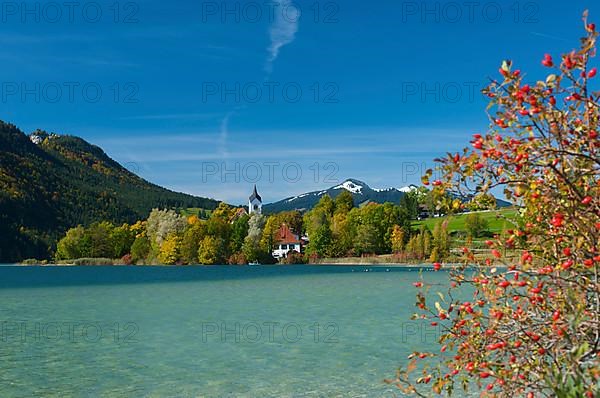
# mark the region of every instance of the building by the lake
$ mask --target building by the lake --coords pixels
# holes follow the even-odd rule
[[[274,258],[279,259],[283,258],[287,258],[289,254],[294,252],[301,253],[303,243],[299,236],[293,233],[290,229],[286,224],[282,224],[275,237],[276,241],[272,254]]]
[[[277,259],[287,258],[292,253],[301,253],[306,241],[298,235],[294,234],[290,228],[284,223],[280,227],[275,236],[275,242],[272,253],[272,256]],[[248,206],[248,214],[262,214],[262,199],[257,190],[256,184],[252,193],[249,197]],[[245,214],[245,209],[241,208],[238,212],[238,216]]]
[[[262,212],[262,199],[260,195],[258,194],[257,190],[256,185],[254,185],[254,189],[252,194],[250,195],[248,209],[249,207],[249,214],[258,213],[256,214],[261,214]]]

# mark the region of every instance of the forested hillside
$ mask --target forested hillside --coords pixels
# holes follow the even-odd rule
[[[218,205],[217,201],[174,192],[150,183],[132,173],[107,156],[102,149],[74,136],[62,136],[39,131],[35,133],[37,144],[15,126],[0,121],[0,262],[11,262],[31,257],[46,258],[50,255],[51,246],[69,227],[106,219],[115,223],[130,222],[146,218],[152,208],[194,208],[213,209]]]

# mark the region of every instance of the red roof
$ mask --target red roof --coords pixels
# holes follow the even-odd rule
[[[300,244],[301,242],[298,236],[292,233],[292,232],[286,224],[282,224],[278,232],[276,237],[279,244]]]

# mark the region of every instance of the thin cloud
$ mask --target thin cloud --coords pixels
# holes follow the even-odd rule
[[[295,35],[298,30],[299,9],[293,5],[291,0],[282,0],[276,7],[274,21],[270,28],[270,44],[268,48],[268,56],[266,66],[265,68],[268,73],[272,72],[274,62],[277,58],[282,47],[293,42],[295,38]]]
[[[530,32],[532,35],[541,37],[548,38],[553,40],[557,40],[566,42],[570,42],[571,41],[565,38],[551,35],[539,32],[531,31],[533,32]]]
[[[216,118],[222,115],[222,113],[182,113],[178,114],[154,114],[144,115],[130,116],[118,118],[121,120],[188,120],[193,119],[208,120]]]
[[[228,156],[227,148],[227,144],[229,132],[229,122],[231,117],[234,113],[234,111],[231,111],[223,118],[220,125],[219,136],[219,155],[224,158]]]

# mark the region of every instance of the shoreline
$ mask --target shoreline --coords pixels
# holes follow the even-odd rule
[[[422,263],[418,264],[410,263],[380,263],[354,262],[346,261],[348,262],[328,263],[330,262],[319,263],[297,264],[288,264],[242,265],[223,264],[213,265],[194,264],[188,265],[166,265],[162,264],[142,265],[130,264],[132,265],[118,264],[109,265],[105,264],[92,264],[78,265],[66,263],[53,264],[22,264],[18,263],[10,264],[0,264],[0,267],[115,267],[150,268],[154,267],[171,268],[195,268],[204,267],[208,268],[217,267],[226,267],[230,268],[243,267],[264,267],[275,268],[280,267],[282,268],[304,266],[313,267],[354,267],[358,266],[384,268],[399,268],[414,269],[433,268],[433,263]],[[445,263],[442,269],[455,269],[461,266],[461,264],[455,263]]]

